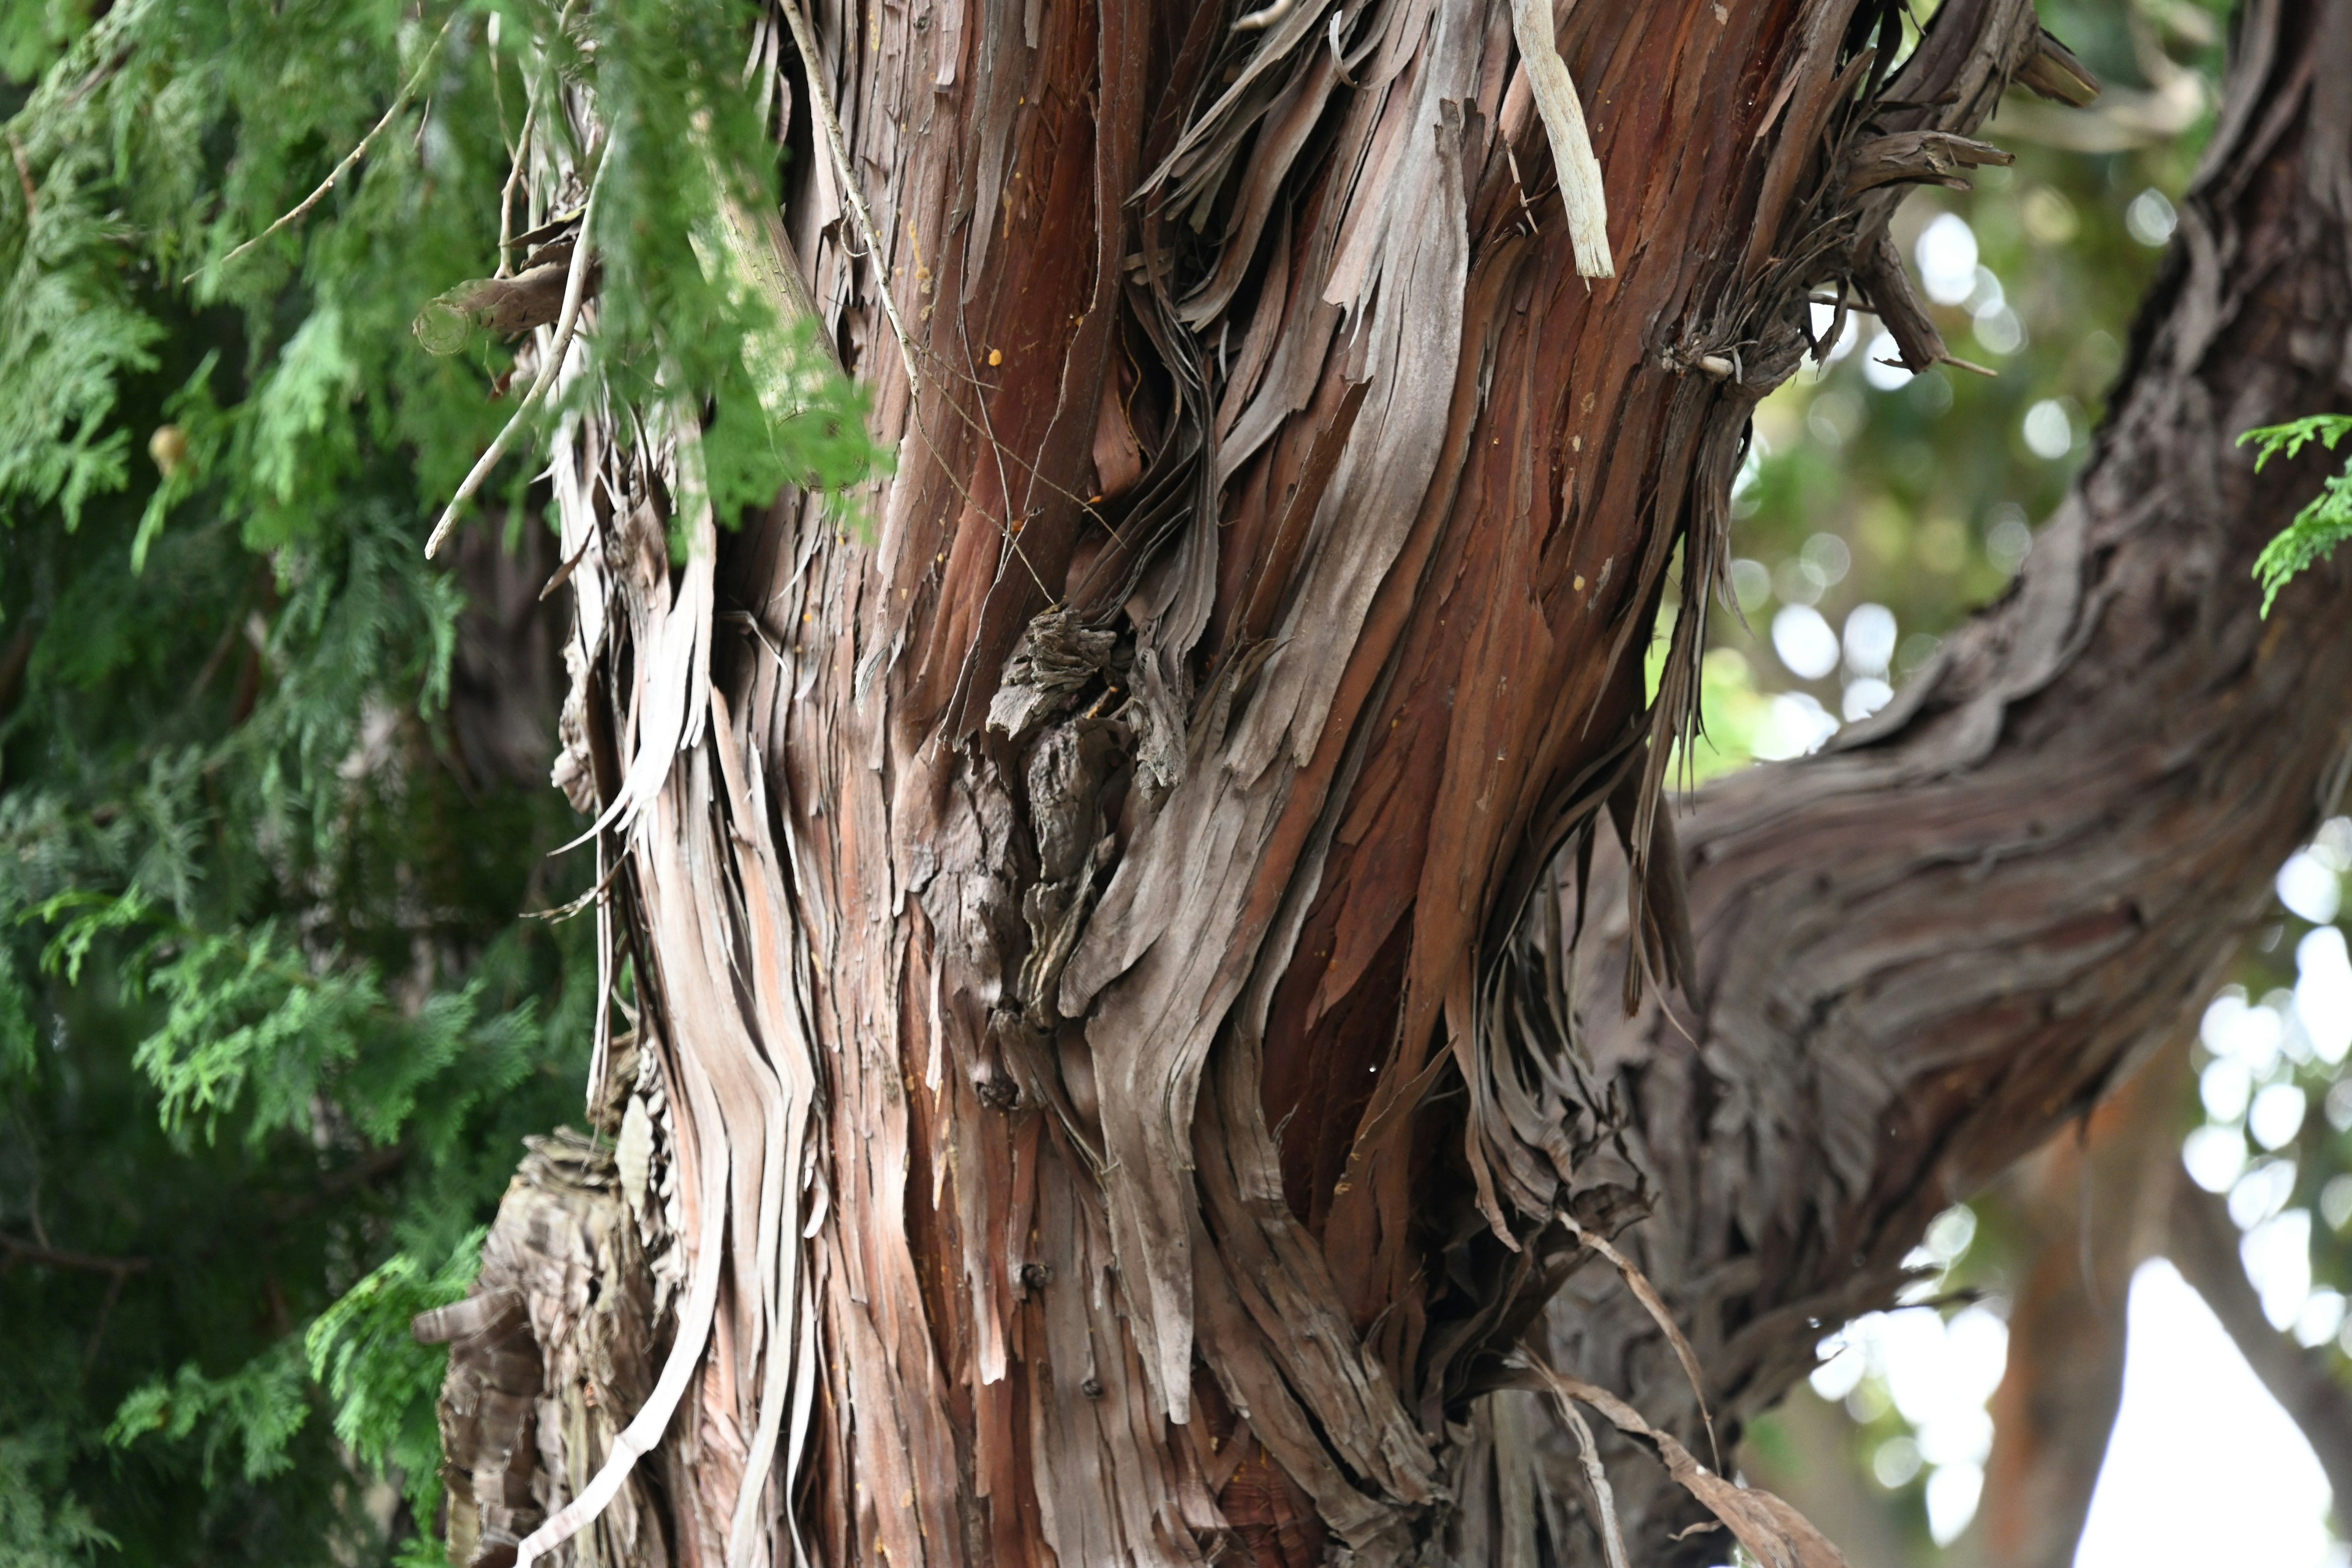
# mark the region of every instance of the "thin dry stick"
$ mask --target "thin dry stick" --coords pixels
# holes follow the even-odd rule
[[[442,44],[463,12],[453,14],[428,47],[425,56],[383,115],[311,193],[258,235],[240,244],[214,266],[223,268],[290,225],[307,216],[363,157],[373,142],[411,102],[437,58]],[[184,285],[193,281],[205,269],[200,268],[181,279]]]
[[[38,216],[38,196],[26,153],[20,140],[12,131],[7,137],[25,201],[28,226]]]
[[[530,138],[534,130],[538,99],[535,90],[526,108],[526,113],[511,160],[509,175],[501,191],[499,217],[499,257],[496,277],[506,278],[513,269],[512,213],[514,198],[525,174]]]
[[[1586,279],[1614,277],[1606,228],[1606,207],[1601,171],[1593,152],[1574,83],[1556,44],[1551,0],[1512,0],[1512,29],[1528,75],[1530,87],[1551,144],[1578,273]]]
[[[439,517],[424,550],[427,559],[436,554],[453,529],[464,506],[482,485],[551,389],[576,333],[593,249],[593,229],[603,177],[609,162],[609,138],[593,175],[571,261],[563,300],[552,339],[529,392],[511,417],[472,468]]]
[[[1628,1568],[1628,1558],[1615,1507],[1613,1492],[1600,1458],[1594,1435],[1572,1398],[1553,1380],[1553,1395],[1578,1441],[1581,1464],[1595,1498],[1609,1568]],[[1538,1367],[1538,1371],[1549,1378],[1549,1367]]]
[[[880,303],[900,347],[911,394],[920,388],[913,345],[898,311],[876,226],[866,205],[846,148],[844,134],[825,82],[814,33],[797,0],[780,0],[804,66],[814,119],[822,123],[845,199],[859,227],[863,243],[874,263]]]
[[[1559,1215],[1559,1222],[1585,1246],[1592,1248],[1616,1268],[1641,1305],[1666,1335],[1692,1388],[1706,1429],[1715,1467],[1719,1471],[1723,1468],[1719,1447],[1704,1392],[1700,1369],[1695,1351],[1647,1276],[1608,1240],[1588,1231],[1563,1209]]]

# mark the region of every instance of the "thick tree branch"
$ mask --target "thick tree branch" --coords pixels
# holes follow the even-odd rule
[[[1625,1020],[1616,1002],[1624,922],[1591,928],[1579,1015],[1596,1064],[1625,1097],[1630,1142],[1660,1196],[1656,1214],[1628,1238],[1697,1343],[1722,1413],[1761,1409],[1809,1367],[1815,1338],[1853,1311],[1887,1301],[1926,1220],[2037,1145],[2148,1056],[2212,984],[2279,862],[2319,821],[2352,735],[2340,675],[2352,658],[2343,562],[2298,583],[2265,623],[2250,574],[2254,556],[2320,480],[2320,462],[2256,476],[2234,439],[2248,426],[2347,405],[2352,102],[2331,84],[2352,80],[2352,6],[2271,5],[2251,8],[2222,120],[2089,467],[2008,597],[1965,629],[1894,707],[1822,755],[1710,787],[1683,819],[1699,961],[1687,992]],[[1667,1348],[1631,1300],[1596,1279],[1559,1299],[1549,1318],[1553,1363],[1633,1387],[1654,1418],[1677,1405],[1685,1434],[1696,1417]],[[1629,1530],[1654,1542],[1684,1516],[1662,1492],[1628,1501]]]

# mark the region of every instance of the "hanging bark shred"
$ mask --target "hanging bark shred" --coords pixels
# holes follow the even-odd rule
[[[1785,1500],[1766,1490],[1749,1488],[1706,1469],[1671,1435],[1656,1428],[1623,1399],[1582,1380],[1529,1362],[1530,1371],[1564,1403],[1572,1400],[1591,1405],[1621,1431],[1651,1445],[1670,1477],[1717,1518],[1765,1568],[1845,1568],[1845,1557]]]
[[[789,493],[748,520],[714,520],[701,496],[696,411],[573,400],[550,468],[577,616],[560,775],[595,805],[608,976],[630,964],[645,1024],[625,1172],[667,1171],[673,1324],[655,1386],[589,1484],[550,1483],[545,1549],[633,1484],[627,1434],[651,1430],[675,1557],[713,1563],[1197,1563],[1238,1547],[1263,1563],[1572,1560],[1596,1552],[1571,1433],[1526,1391],[1520,1343],[1663,1345],[1648,1312],[1628,1327],[1559,1214],[1604,1240],[1651,1203],[1674,1237],[1699,1194],[1771,1244],[1707,1279],[1627,1249],[1689,1338],[1710,1399],[1744,1411],[1808,1336],[1791,1317],[1769,1354],[1721,1304],[1793,1247],[1760,1214],[1796,1178],[1780,1163],[1730,1194],[1658,1130],[1715,1096],[1656,1105],[1696,1059],[1651,1035],[1662,985],[1715,994],[1721,892],[1683,879],[1680,840],[1716,876],[1717,817],[1678,826],[1658,805],[1728,559],[1727,498],[1754,405],[1811,352],[1811,295],[1864,293],[1892,321],[1907,297],[1884,236],[1901,193],[1989,159],[1970,137],[2012,79],[2078,98],[2088,83],[2021,0],[1948,0],[1899,70],[1900,7],[1848,0],[1621,6],[1298,0],[1249,16],[1126,0],[941,0],[931,6],[787,9],[752,56],[790,76],[783,222],[716,222],[722,263],[837,345],[897,462],[860,494],[871,535],[841,525],[842,498]],[[576,93],[525,159],[542,195],[585,187],[565,148],[597,144],[598,105]],[[1871,1115],[1826,1126],[1810,1175],[1873,1191]],[[1631,1391],[1658,1435],[1699,1427],[1680,1368]],[[1715,1496],[1791,1563],[1828,1561],[1770,1504]],[[1682,608],[1653,702],[1642,656],[1678,550]],[[1577,209],[1597,168],[1622,238],[1600,278]],[[1613,1474],[1629,1551],[1655,1560],[1667,1517]],[[1631,959],[1576,965],[1570,948],[1616,930]],[[1746,1146],[1787,1157],[1762,1111]],[[597,371],[576,353],[535,380]]]

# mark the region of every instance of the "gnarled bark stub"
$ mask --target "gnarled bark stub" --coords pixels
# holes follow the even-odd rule
[[[697,492],[698,415],[667,407],[567,426],[553,470],[578,612],[562,776],[599,811],[607,952],[635,965],[645,1041],[622,1125],[647,1252],[677,1260],[662,1366],[606,1466],[520,1544],[560,1551],[641,1445],[659,1447],[668,1548],[679,1562],[856,1563],[1519,1561],[1593,1556],[1580,1479],[1510,1355],[1580,1255],[1556,1214],[1606,1232],[1654,1200],[1644,1247],[1735,1416],[1786,1384],[1811,1350],[1803,1324],[1878,1289],[1926,1212],[2096,1090],[2157,1014],[2212,955],[2214,881],[2299,824],[2327,735],[2259,752],[2244,726],[2341,639],[2276,653],[2238,612],[2249,523],[2148,488],[2200,474],[2269,517],[2293,482],[2213,467],[2224,425],[2332,392],[2336,363],[2282,380],[2222,346],[2218,325],[2294,335],[2336,307],[2317,280],[2284,306],[2200,262],[2146,353],[2110,449],[2016,598],[1872,736],[1803,772],[1736,785],[1687,822],[1698,947],[1658,792],[1726,555],[1726,498],[1752,407],[1807,352],[1811,295],[1876,309],[1916,367],[1944,356],[1884,237],[1903,189],[1990,155],[1968,140],[2011,79],[2080,97],[2083,75],[2021,0],[1949,0],[1899,69],[1900,7],[1870,0],[1667,0],[1553,13],[1604,182],[1614,278],[1581,278],[1505,0],[1282,3],[1246,17],[1137,0],[923,0],[772,16],[757,43],[795,152],[782,223],[743,275],[795,278],[898,458],[857,539],[827,498],[788,494],[739,533],[665,508]],[[1591,1276],[1547,1330],[1560,1366],[1623,1394],[1696,1446],[1648,1329]],[[1633,847],[1612,919],[1633,942],[1576,992],[1559,961],[1578,912],[1546,868],[1581,866],[1598,837]],[[2244,187],[2210,185],[2217,236],[2273,234],[2233,205],[2273,184],[2278,132],[2235,129]],[[1701,1044],[1614,1016],[1630,973],[1687,983]],[[2031,766],[2134,712],[2180,712],[2180,733],[2116,735],[2092,776]],[[1644,704],[1641,659],[1677,548],[1685,603],[1656,702]],[[1973,910],[2000,961],[1970,975],[1918,900]],[[2246,697],[2206,702],[2216,648],[2258,660]],[[1682,1515],[1663,1494],[1625,1494],[1640,1551]],[[2170,526],[2192,542],[2189,574],[2124,546]],[[2141,684],[2128,697],[2065,695],[2120,658]],[[1868,940],[1888,941],[1903,984],[1861,991]],[[2213,783],[2262,802],[2242,828],[2215,825]],[[531,153],[544,189],[583,183],[552,143]],[[2115,854],[2104,880],[2051,854]]]

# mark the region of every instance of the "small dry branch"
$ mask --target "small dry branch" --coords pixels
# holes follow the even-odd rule
[[[289,226],[301,220],[360,163],[375,140],[413,100],[431,69],[448,34],[463,12],[453,13],[432,41],[420,62],[380,119],[313,191],[259,234],[236,247],[215,265],[223,268]],[[201,275],[202,268],[182,279],[184,286]]]
[[[1843,1553],[1791,1505],[1771,1492],[1741,1485],[1706,1468],[1671,1435],[1653,1426],[1630,1404],[1606,1390],[1555,1370],[1522,1352],[1522,1358],[1540,1383],[1564,1405],[1572,1400],[1592,1407],[1623,1433],[1643,1441],[1655,1452],[1672,1478],[1718,1519],[1765,1568],[1848,1568]]]
[[[1511,13],[1515,36],[1552,150],[1578,274],[1588,279],[1614,277],[1606,226],[1607,214],[1602,174],[1594,153],[1573,80],[1557,46],[1550,0],[1512,0]]]

